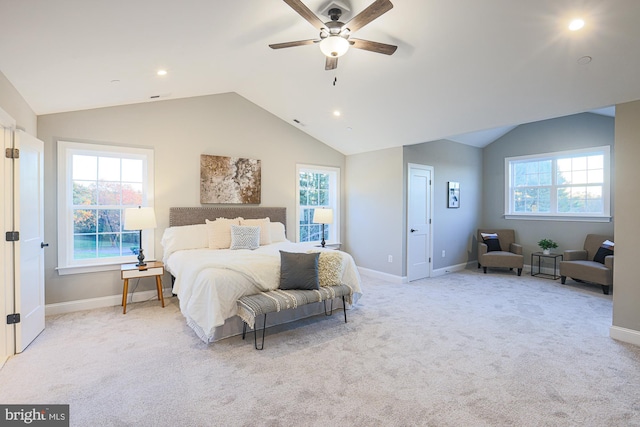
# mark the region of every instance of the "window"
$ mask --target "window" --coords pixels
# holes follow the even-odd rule
[[[106,270],[125,262],[135,262],[139,245],[139,231],[124,229],[124,208],[153,205],[153,150],[114,146],[58,141],[58,274],[68,274]],[[143,244],[148,259],[154,259],[154,242],[152,229],[143,233]]]
[[[302,165],[297,165],[297,216],[299,220],[296,235],[298,242],[320,242],[322,238],[322,225],[313,223],[313,216],[315,208],[333,208],[333,224],[325,224],[325,241],[340,242],[340,217],[339,196],[340,182],[340,168]]]
[[[610,146],[605,146],[581,150],[509,158],[505,158],[506,196],[505,217],[512,218],[559,219],[573,220],[610,221],[610,186],[609,182]]]

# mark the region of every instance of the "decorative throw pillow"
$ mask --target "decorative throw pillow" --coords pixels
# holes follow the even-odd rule
[[[328,251],[324,252],[320,252],[318,264],[318,268],[319,282],[320,286],[337,286],[342,284],[342,278],[344,266],[342,253],[335,251]]]
[[[495,233],[481,233],[482,239],[483,237],[483,242],[486,244],[488,248],[488,252],[495,251],[502,251],[498,237],[499,236]]]
[[[605,240],[600,247],[596,253],[594,257],[593,261],[604,264],[605,260],[605,256],[614,255],[614,242],[608,241],[610,240]]]
[[[256,226],[260,227],[260,245],[264,245],[271,244],[272,238],[271,240],[270,225],[270,219],[271,218],[267,217],[262,219],[243,219],[240,221],[240,225],[245,226]]]
[[[234,250],[241,249],[247,249],[252,250],[257,249],[260,245],[260,227],[254,226],[245,226],[231,225],[231,244],[230,249]]]
[[[280,284],[279,288],[285,290],[301,289],[304,290],[315,290],[319,289],[318,263],[320,253],[295,253],[280,251],[281,259]]]
[[[209,245],[209,248],[214,249],[228,249],[231,245],[231,225],[240,225],[241,217],[233,219],[218,218],[214,221],[206,220]]]

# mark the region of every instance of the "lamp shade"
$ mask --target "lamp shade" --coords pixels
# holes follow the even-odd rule
[[[333,210],[328,208],[318,208],[314,210],[313,221],[314,223],[325,224],[331,224],[333,221]]]
[[[157,225],[154,210],[150,207],[139,207],[137,208],[127,208],[124,213],[125,215],[124,230],[140,230],[156,228]]]
[[[322,40],[320,43],[320,48],[324,55],[328,57],[339,57],[345,54],[349,47],[349,42],[344,38],[339,35],[330,35]]]

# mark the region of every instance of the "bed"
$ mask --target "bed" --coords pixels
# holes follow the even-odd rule
[[[278,288],[280,271],[280,251],[305,253],[310,251],[333,252],[332,257],[340,254],[341,263],[339,269],[340,281],[353,289],[352,304],[356,303],[362,294],[360,277],[352,257],[347,253],[327,248],[322,248],[306,243],[294,243],[286,239],[285,227],[286,221],[286,208],[273,207],[200,207],[188,208],[176,207],[170,209],[170,222],[162,237],[163,259],[166,269],[173,277],[173,293],[177,295],[181,311],[188,325],[202,341],[209,343],[242,333],[243,323],[237,315],[237,301],[240,297]],[[243,219],[241,225],[260,225],[260,246],[254,249],[227,249],[226,232],[225,221],[217,221],[218,218]],[[269,326],[324,313],[324,304],[312,303],[290,310],[281,311],[270,317]]]

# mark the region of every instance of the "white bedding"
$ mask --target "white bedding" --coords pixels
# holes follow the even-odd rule
[[[306,252],[310,250],[331,250],[313,247],[308,244],[291,243],[287,241],[261,246],[255,250],[205,249],[192,249],[175,251],[165,258],[165,267],[176,279],[172,291],[178,295],[181,310],[189,325],[203,341],[210,342],[214,340],[215,329],[224,324],[226,320],[236,315],[238,297],[278,288],[280,272],[280,250],[291,252]],[[360,277],[352,257],[342,251],[346,261],[342,279],[343,283],[349,285],[354,291],[353,299],[354,305],[361,294]]]

